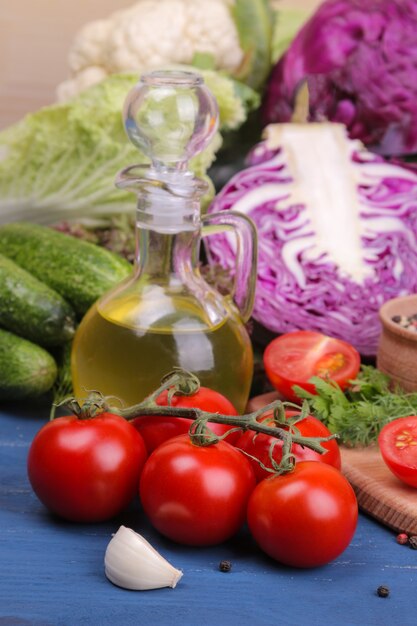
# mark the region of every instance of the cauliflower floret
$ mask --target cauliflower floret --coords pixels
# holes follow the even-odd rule
[[[82,27],[76,36],[69,53],[68,61],[70,69],[73,73],[77,73],[90,66],[101,66],[103,61],[103,54],[112,26],[112,21],[109,19],[104,19],[91,22]]]
[[[62,99],[67,91],[73,95],[84,88],[85,78],[78,78],[80,72],[84,73],[89,67],[102,68],[104,75],[129,71],[141,73],[169,63],[190,64],[196,52],[209,53],[213,57],[216,68],[225,70],[230,73],[237,71],[243,61],[244,54],[240,46],[237,29],[229,9],[235,0],[149,0],[139,0],[130,8],[116,12],[106,20],[99,20],[86,25],[76,37],[69,56],[69,63],[72,74],[72,80],[57,87]]]
[[[108,39],[104,53],[105,63],[112,73],[127,70],[136,70],[142,72],[159,65],[163,65],[166,61],[174,62],[181,62],[182,56],[181,45],[189,54],[192,50],[192,43],[185,40],[185,29],[187,17],[185,0],[161,0],[157,3],[152,0],[143,0],[125,12],[116,23]]]
[[[198,51],[211,53],[216,61],[216,67],[232,72],[236,71],[242,63],[244,54],[240,47],[237,29],[230,13],[230,8],[226,5],[231,3],[225,3],[225,0],[210,2],[210,10],[207,12],[207,4],[200,0],[189,2],[185,34],[188,39],[195,43],[193,52]]]

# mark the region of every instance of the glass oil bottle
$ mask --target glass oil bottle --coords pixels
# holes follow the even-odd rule
[[[256,276],[256,232],[252,222],[245,216],[229,211],[202,217],[200,213],[200,200],[207,190],[207,184],[194,176],[188,168],[188,160],[206,147],[216,131],[218,114],[216,102],[198,74],[180,71],[158,71],[146,74],[128,96],[124,108],[125,127],[130,140],[150,158],[152,164],[131,166],[119,173],[116,182],[117,187],[134,191],[138,196],[136,220],[136,260],[132,275],[97,301],[83,319],[76,334],[72,354],[72,373],[76,397],[82,400],[90,389],[118,398],[123,405],[131,405],[140,401],[157,388],[162,377],[178,366],[197,374],[202,385],[217,390],[229,398],[239,412],[243,412],[249,395],[253,370],[252,345],[245,326],[252,309]],[[199,270],[201,237],[225,228],[235,237],[236,261],[234,294],[224,297],[204,281]]]

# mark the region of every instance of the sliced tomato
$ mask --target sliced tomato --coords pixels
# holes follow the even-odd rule
[[[413,487],[417,488],[417,416],[409,416],[396,419],[384,426],[379,434],[378,441],[382,457],[388,467],[395,476],[405,483]]]
[[[295,402],[299,400],[293,390],[292,386],[297,385],[311,393],[315,393],[315,386],[308,382],[313,376],[334,380],[344,390],[348,385],[348,381],[356,377],[360,368],[360,356],[356,349],[348,343],[339,339],[333,338],[314,331],[294,331],[280,336],[270,342],[264,353],[264,365],[267,376],[274,387],[287,399]]]

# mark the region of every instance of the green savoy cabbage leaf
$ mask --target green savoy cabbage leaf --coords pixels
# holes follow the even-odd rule
[[[295,36],[299,31],[307,20],[311,12],[309,11],[295,8],[281,7],[274,16],[274,21],[271,48],[271,57],[273,64],[283,55],[290,45]]]
[[[234,76],[257,91],[261,91],[268,77],[271,67],[271,46],[273,30],[274,13],[271,8],[269,0],[236,0],[229,9],[235,22],[241,47],[244,53],[244,61]]]
[[[128,140],[123,127],[121,112],[126,95],[139,79],[136,74],[115,74],[83,92],[69,102],[48,106],[28,115],[21,121],[0,133],[0,223],[25,220],[41,223],[52,223],[59,220],[130,211],[135,205],[132,194],[115,189],[114,180],[118,171],[130,164],[148,161]],[[259,105],[259,98],[250,88],[212,70],[200,72],[218,101],[220,116],[220,131],[205,151],[193,159],[191,166],[196,175],[204,177],[222,143],[221,131],[239,127],[246,119],[248,112]]]

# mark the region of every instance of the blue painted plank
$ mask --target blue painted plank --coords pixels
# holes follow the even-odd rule
[[[216,547],[200,549],[179,546],[163,538],[150,527],[137,502],[121,517],[106,523],[90,525],[70,524],[50,515],[32,492],[26,476],[26,457],[32,437],[46,420],[48,407],[39,403],[24,407],[2,407],[0,419],[0,626],[67,626],[90,625],[108,626],[147,624],[162,626],[179,622],[183,626],[208,626],[222,624],[245,626],[269,626],[273,624],[288,626],[376,626],[397,624],[415,626],[415,597],[417,566],[417,551],[397,544],[393,533],[362,515],[354,538],[348,549],[334,562],[314,570],[298,570],[282,566],[262,554],[257,548],[245,527],[233,540]],[[141,533],[176,567],[184,571],[184,575],[176,588],[139,592],[128,591],[115,587],[104,576],[103,555],[111,536],[122,523]],[[392,592],[387,599],[377,597],[376,587],[387,584]],[[222,559],[232,560],[232,570],[228,573],[219,572],[218,565]]]

